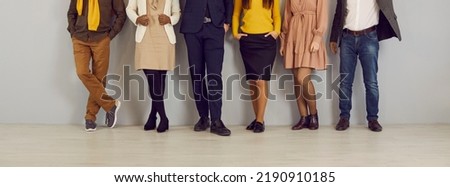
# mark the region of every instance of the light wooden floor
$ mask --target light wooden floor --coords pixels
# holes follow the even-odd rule
[[[154,131],[146,132],[139,126],[118,126],[114,129],[103,127],[98,127],[95,133],[85,133],[82,125],[30,125],[10,124],[0,126],[0,166],[450,166],[450,124],[394,125],[385,125],[383,132],[379,133],[370,132],[364,125],[352,125],[348,131],[342,132],[335,131],[332,126],[323,126],[317,131],[304,130],[300,131],[291,131],[289,126],[267,126],[266,133],[256,134],[245,130],[245,126],[229,126],[233,134],[229,137],[222,137],[206,132],[194,132],[191,127],[184,126],[178,127],[172,127],[168,133],[159,134]]]

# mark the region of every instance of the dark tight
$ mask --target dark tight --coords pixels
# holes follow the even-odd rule
[[[149,119],[156,119],[156,114],[158,113],[162,121],[168,120],[167,119],[167,118],[164,105],[164,103],[165,81],[167,72],[166,70],[151,70],[145,69],[143,70],[147,78],[149,92],[152,100],[152,105],[151,111],[149,115]]]

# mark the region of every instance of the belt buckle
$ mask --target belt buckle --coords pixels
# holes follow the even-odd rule
[[[211,18],[205,17],[204,18],[203,23],[210,23],[212,21]]]
[[[360,36],[362,31],[353,31],[349,29],[346,29],[348,34],[355,36],[355,37]]]

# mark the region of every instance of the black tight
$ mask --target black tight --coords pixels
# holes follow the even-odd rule
[[[147,78],[149,92],[152,100],[152,105],[151,111],[149,115],[149,118],[153,118],[154,120],[156,117],[157,112],[162,120],[166,120],[167,118],[165,111],[164,102],[165,82],[167,71],[165,70],[151,70],[145,69],[143,70]]]

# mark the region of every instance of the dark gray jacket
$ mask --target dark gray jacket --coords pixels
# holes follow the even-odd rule
[[[231,24],[233,9],[233,0],[185,0],[185,5],[182,12],[180,32],[183,33],[195,33],[199,32],[202,27],[205,15],[206,10],[206,6],[208,5],[212,22],[216,27],[223,27],[224,23]]]
[[[378,5],[380,9],[380,14],[379,23],[377,27],[377,32],[379,41],[391,38],[396,37],[401,41],[401,36],[396,14],[395,14],[392,0],[377,0]],[[333,22],[330,39],[330,42],[337,42],[340,40],[344,27],[345,20],[348,13],[347,6],[347,0],[337,0],[337,4]]]

